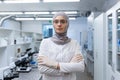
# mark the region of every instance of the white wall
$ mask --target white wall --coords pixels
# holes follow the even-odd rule
[[[88,28],[87,22],[87,18],[83,17],[79,18],[78,18],[75,20],[70,21],[70,26],[68,31],[68,35],[69,37],[74,39],[78,41],[79,43],[80,41],[80,31],[82,33],[81,38],[82,39],[81,44],[82,45],[86,42],[87,36],[87,26]]]
[[[39,21],[22,21],[22,29],[26,31],[34,32],[38,33],[42,33],[42,23]]]
[[[5,20],[3,23],[2,27],[10,29],[19,30],[20,30],[20,23],[16,21],[12,20]]]

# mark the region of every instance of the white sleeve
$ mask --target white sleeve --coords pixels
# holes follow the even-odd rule
[[[81,72],[79,71],[83,72],[85,67],[84,60],[83,58],[83,60],[77,63],[69,63],[71,62],[67,63],[59,63],[60,67],[60,72],[66,72],[64,73],[75,72]],[[79,43],[76,43],[75,48],[75,54],[81,54],[82,55]]]
[[[59,73],[59,70],[57,70],[52,68],[46,67],[48,66],[39,65],[38,68],[41,74],[44,74],[55,75]]]
[[[60,72],[68,73],[71,72],[84,72],[84,66],[85,68],[84,64],[84,60],[78,63],[59,63],[60,65]]]
[[[45,74],[50,74],[54,75],[60,72],[59,71],[59,70],[51,68],[46,66],[40,65],[38,65],[38,70],[39,68],[40,73]],[[43,40],[40,45],[40,49],[39,54],[42,55],[48,55],[46,54],[47,48],[47,44],[46,46],[47,42],[44,40]]]

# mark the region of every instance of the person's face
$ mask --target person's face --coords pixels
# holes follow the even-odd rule
[[[53,24],[54,28],[56,33],[60,34],[66,32],[67,31],[68,23],[64,17],[62,16],[58,16],[54,19]]]

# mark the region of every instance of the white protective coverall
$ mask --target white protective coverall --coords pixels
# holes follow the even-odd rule
[[[55,69],[47,67],[48,66],[39,65],[38,67],[40,71],[40,73],[43,75],[43,79],[41,80],[76,80],[76,72],[81,72],[79,71],[83,72],[84,70],[84,60],[81,61],[77,63],[70,62],[72,58],[75,54],[81,54],[81,52],[80,47],[78,42],[77,44],[77,41],[71,39],[71,41],[70,42],[63,45],[59,45],[54,43],[51,39],[52,38],[46,38],[48,39],[43,39],[41,43],[40,48],[39,54],[42,55],[44,55],[50,58],[51,59],[56,61],[59,62],[60,68],[60,70]]]

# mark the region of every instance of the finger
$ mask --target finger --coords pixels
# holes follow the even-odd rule
[[[83,57],[81,56],[76,56],[72,59],[83,59]]]
[[[43,60],[45,58],[40,57],[38,58],[36,59],[38,60]]]
[[[42,65],[46,65],[43,63],[38,63],[38,66]]]
[[[83,56],[82,55],[78,55],[75,57],[79,58],[83,58]]]
[[[81,57],[77,57],[75,58],[74,59],[74,60],[79,61],[83,60],[83,58]]]

